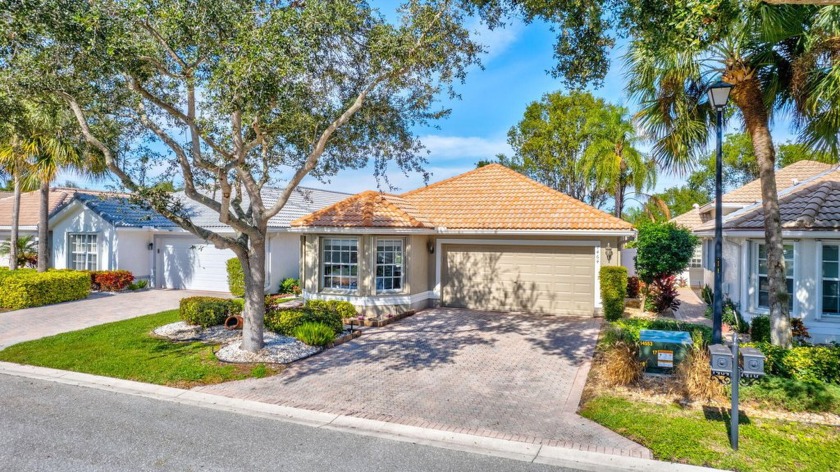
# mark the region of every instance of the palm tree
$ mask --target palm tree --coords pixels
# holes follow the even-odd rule
[[[27,266],[33,266],[37,258],[37,246],[33,236],[27,236],[18,238],[16,244],[12,245],[12,240],[4,241],[0,244],[0,256],[8,256],[16,268]]]
[[[15,261],[18,260],[18,248],[20,205],[22,190],[31,190],[31,188],[24,189],[27,177],[31,169],[28,158],[35,150],[31,142],[21,138],[21,122],[17,120],[20,116],[9,113],[0,131],[0,166],[13,181],[13,199],[12,218],[10,232],[10,241],[9,268],[14,271],[18,266]]]
[[[632,187],[637,194],[656,185],[656,168],[654,160],[646,158],[635,146],[639,141],[632,123],[627,117],[627,112],[625,108],[613,105],[607,105],[594,111],[595,117],[587,121],[586,133],[590,135],[590,142],[584,151],[583,165],[587,172],[597,184],[599,188],[613,189],[615,204],[614,212],[618,219],[622,217],[628,187]]]
[[[672,36],[661,27],[645,36],[636,33],[628,52],[628,91],[641,102],[642,108],[638,115],[639,121],[654,142],[652,153],[660,165],[682,171],[688,170],[699,157],[708,139],[713,110],[706,102],[706,91],[711,83],[721,78],[732,86],[731,99],[751,139],[759,166],[768,264],[769,300],[773,344],[789,347],[791,341],[785,277],[782,234],[774,168],[775,152],[769,126],[774,114],[780,111],[791,113],[800,132],[802,141],[812,148],[837,152],[840,126],[840,67],[835,62],[840,55],[840,8],[797,5],[769,5],[763,2],[733,2],[724,10],[699,19],[696,23],[703,34]],[[692,24],[687,20],[680,25]]]
[[[88,175],[103,175],[106,171],[104,160],[98,153],[92,150],[77,131],[77,125],[74,119],[66,109],[53,102],[27,103],[28,133],[24,138],[27,143],[27,148],[31,150],[30,173],[27,178],[27,184],[39,186],[40,197],[38,235],[38,272],[46,271],[49,266],[48,242],[49,234],[49,201],[50,185],[62,170],[69,169]]]

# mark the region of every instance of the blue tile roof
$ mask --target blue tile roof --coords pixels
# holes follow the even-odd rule
[[[113,225],[119,227],[172,227],[177,226],[161,214],[142,203],[135,203],[124,197],[77,193],[76,198],[88,208]]]

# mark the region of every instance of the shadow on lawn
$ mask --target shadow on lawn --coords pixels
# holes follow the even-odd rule
[[[523,356],[523,361],[527,362],[527,356],[540,355],[559,356],[577,366],[589,359],[594,349],[600,321],[592,318],[582,318],[483,312],[451,308],[439,308],[422,312],[382,328],[369,329],[360,338],[295,364],[287,373],[285,381],[291,382],[307,376],[324,374],[335,369],[360,369],[369,363],[380,363],[384,371],[426,370],[452,364],[459,353],[467,349],[493,347],[504,337],[508,344],[510,335],[521,335],[522,350],[536,350]],[[493,351],[488,351],[487,362],[493,362]],[[501,362],[515,364],[516,359],[500,359]]]

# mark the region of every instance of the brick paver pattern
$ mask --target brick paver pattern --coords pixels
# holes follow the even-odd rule
[[[93,293],[87,299],[39,307],[0,313],[0,349],[18,343],[107,323],[178,308],[180,300],[185,297],[199,295],[230,296],[224,293],[181,290],[145,290],[145,291],[114,293]]]
[[[675,313],[675,318],[681,321],[697,324],[712,325],[712,321],[705,317],[705,311],[707,307],[706,303],[702,301],[693,288],[688,287],[682,287],[678,289],[678,299],[681,303]]]
[[[575,414],[588,371],[601,321],[591,318],[543,317],[441,308],[428,310],[382,328],[367,329],[360,338],[294,364],[277,376],[195,388],[203,392],[250,400],[368,418],[422,427],[544,444],[557,445],[607,453],[650,457],[647,449],[599,425]]]

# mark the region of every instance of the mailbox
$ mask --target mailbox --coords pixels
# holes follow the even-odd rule
[[[717,344],[709,346],[709,351],[711,359],[711,369],[713,375],[718,375],[731,376],[733,371],[733,355],[730,349],[726,346],[722,344]]]
[[[745,377],[757,378],[765,375],[764,369],[765,357],[757,348],[745,347],[740,349],[742,360],[742,375]]]

